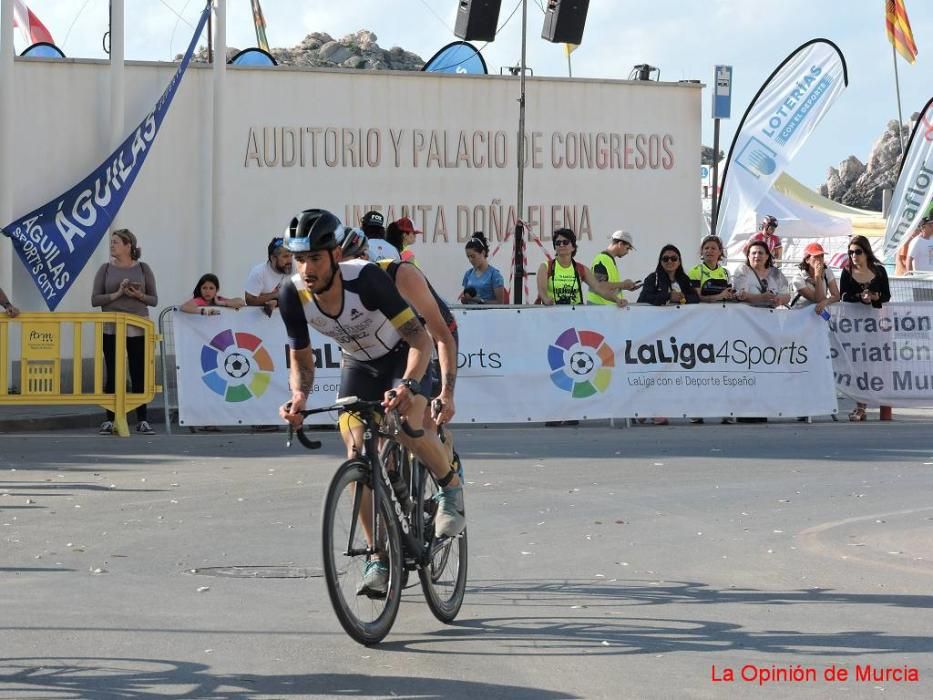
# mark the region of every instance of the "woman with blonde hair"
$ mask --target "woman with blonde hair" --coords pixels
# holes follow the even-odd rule
[[[141,252],[135,235],[128,229],[119,229],[112,233],[110,241],[111,260],[100,267],[95,276],[91,300],[91,305],[105,312],[122,312],[148,318],[149,308],[157,305],[158,299],[154,274],[146,263],[140,262]],[[145,386],[145,352],[144,331],[140,327],[128,325],[126,341],[127,365],[133,393],[143,393]],[[106,323],[103,332],[103,347],[105,366],[105,393],[114,393],[115,382],[116,340],[115,324]],[[136,408],[136,432],[148,435],[155,434],[148,421],[146,403]],[[108,410],[98,432],[102,434],[112,434],[114,414]]]

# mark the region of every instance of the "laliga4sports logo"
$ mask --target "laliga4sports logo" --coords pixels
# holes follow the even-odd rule
[[[261,395],[267,390],[274,371],[274,365],[268,352],[262,345],[263,340],[249,333],[237,332],[228,329],[219,333],[207,344],[201,347],[201,357],[202,380],[214,392],[223,397],[226,402],[242,402]]]
[[[569,392],[574,399],[586,398],[606,390],[610,382],[615,361],[614,353],[601,334],[593,331],[568,328],[548,348],[547,354],[551,371],[550,378],[559,389]]]

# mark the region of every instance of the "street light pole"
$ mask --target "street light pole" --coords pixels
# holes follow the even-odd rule
[[[527,0],[522,0],[522,30],[520,74],[519,122],[517,144],[517,160],[518,168],[517,191],[517,205],[514,247],[514,284],[513,299],[515,304],[523,304],[524,262],[523,199],[525,161],[525,82],[526,60],[527,18]]]

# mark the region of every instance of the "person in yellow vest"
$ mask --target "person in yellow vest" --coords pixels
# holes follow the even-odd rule
[[[624,257],[634,248],[632,234],[626,231],[618,230],[611,234],[608,245],[605,250],[595,256],[591,268],[597,280],[608,285],[617,297],[620,290],[635,290],[638,285],[629,279],[621,280],[621,276],[615,259]],[[587,297],[587,303],[594,304],[610,304],[614,302],[605,299],[591,290]]]
[[[543,262],[537,271],[537,284],[540,303],[544,305],[582,305],[584,300],[582,284],[585,284],[603,298],[620,307],[626,306],[627,302],[623,299],[615,296],[616,292],[605,283],[598,281],[591,270],[574,259],[577,249],[575,232],[568,228],[560,228],[553,232],[553,243],[555,251],[555,260]]]

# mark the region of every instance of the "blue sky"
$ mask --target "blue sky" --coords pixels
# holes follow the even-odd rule
[[[864,162],[888,120],[898,118],[891,51],[884,29],[884,0],[784,0],[766,3],[755,0],[656,0],[650,3],[627,0],[591,0],[582,46],[572,56],[573,76],[626,79],[635,64],[648,63],[660,68],[662,82],[696,78],[710,85],[715,63],[734,66],[733,118],[722,122],[721,148],[726,151],[747,103],[780,61],[801,44],[817,36],[831,39],[842,49],[848,63],[850,84],[788,170],[807,185],[816,186],[824,180],[828,167],[853,154]],[[452,39],[458,0],[262,0],[269,40],[273,47],[293,47],[309,32],[324,31],[337,38],[363,28],[374,32],[383,48],[399,45],[426,58]],[[127,59],[168,60],[184,49],[203,0],[126,0]],[[102,58],[101,37],[107,26],[108,0],[26,0],[69,56]],[[933,1],[905,0],[920,55],[912,66],[898,58],[904,118],[920,110],[933,93]],[[540,39],[544,0],[528,0],[528,63],[537,75],[567,76],[567,63],[563,48]],[[522,12],[518,0],[502,0],[499,36],[483,50],[491,73],[519,62]],[[228,44],[242,48],[255,43],[248,0],[228,0]],[[703,103],[703,142],[713,145],[708,88]]]

